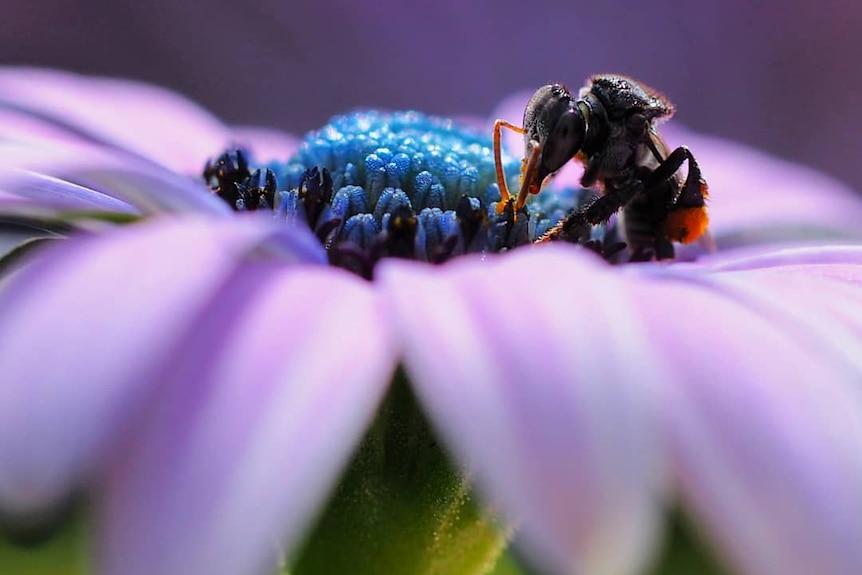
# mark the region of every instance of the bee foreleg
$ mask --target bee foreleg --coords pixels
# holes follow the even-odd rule
[[[501,196],[501,200],[497,208],[497,213],[501,214],[506,204],[510,199],[510,195],[503,167],[501,149],[502,145],[501,138],[501,132],[503,127],[507,128],[520,134],[524,134],[525,130],[521,127],[501,119],[495,121],[493,133],[493,143],[496,177]]]

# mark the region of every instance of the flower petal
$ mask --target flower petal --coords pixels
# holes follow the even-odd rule
[[[784,244],[777,246],[753,246],[720,251],[700,258],[695,264],[687,264],[683,267],[705,268],[711,271],[740,271],[773,267],[791,268],[805,265],[834,264],[847,264],[849,270],[858,270],[862,264],[862,246],[856,245],[803,244]]]
[[[781,385],[781,380],[741,386],[727,379],[722,386],[715,380],[693,383],[680,401],[672,404],[678,412],[672,423],[675,428],[672,438],[677,454],[676,472],[684,505],[712,537],[723,554],[740,573],[757,574],[859,573],[862,566],[857,537],[860,529],[859,447],[860,422],[857,397],[831,388],[820,394],[811,386]]]
[[[56,231],[46,226],[26,220],[16,221],[7,222],[0,221],[0,288],[5,280],[5,276],[12,273],[17,268],[23,257],[28,251],[41,245],[46,240],[54,240],[63,238]]]
[[[38,118],[30,114],[23,113],[9,108],[4,108],[0,103],[0,141],[24,142],[33,144],[38,143],[46,144],[52,142],[66,144],[72,144],[81,143],[81,136],[68,129]]]
[[[0,168],[0,213],[6,214],[39,213],[56,213],[70,211],[89,211],[110,212],[126,214],[137,214],[138,210],[125,202],[91,189],[27,170]]]
[[[672,377],[664,403],[676,478],[684,506],[699,520],[727,560],[742,574],[862,573],[862,556],[855,537],[862,529],[862,401],[857,383],[862,380],[862,358],[857,357],[862,341],[862,302],[857,287],[844,284],[844,264],[836,264],[835,274],[813,275],[815,266],[777,267],[704,276],[687,286],[676,281],[642,282],[638,289],[644,321],[651,326],[652,345],[665,352]],[[857,286],[861,275],[858,263],[852,277]]]
[[[560,572],[597,573],[635,573],[655,548],[659,507],[657,400],[649,381],[662,378],[642,344],[650,339],[646,332],[630,322],[624,284],[590,255],[564,246],[545,246],[541,249],[517,251],[503,259],[463,259],[441,268],[384,262],[379,278],[395,313],[404,343],[406,367],[421,399],[451,449],[476,472],[480,487],[517,522],[537,564]],[[612,356],[626,349],[625,362]]]
[[[130,157],[122,153],[81,144],[72,146],[55,144],[50,146],[8,142],[0,144],[0,152],[4,160],[4,167],[38,173],[60,179],[95,190],[134,206],[145,213],[155,213],[165,211],[187,211],[226,215],[232,212],[225,203],[214,196],[201,180],[197,181],[175,174],[147,160]],[[17,180],[14,172],[8,172],[4,188],[15,190],[17,185],[27,185],[27,178],[22,182]]]
[[[163,368],[164,359],[183,349],[190,324],[211,304],[209,298],[233,271],[238,261],[276,245],[291,252],[295,261],[324,261],[322,251],[314,238],[264,224],[258,218],[238,218],[227,220],[166,220],[148,225],[132,225],[108,234],[67,241],[55,249],[47,251],[9,279],[0,293],[0,364],[3,368],[0,390],[0,506],[12,514],[52,506],[98,462],[115,435],[148,392],[148,387]]]
[[[706,269],[709,283],[716,289],[753,308],[756,313],[772,319],[808,349],[822,354],[820,361],[842,366],[854,381],[862,371],[862,357],[857,353],[862,340],[862,294],[858,291],[862,281],[862,246],[848,246],[819,246],[776,248],[749,248],[711,256],[689,266],[673,266],[673,271],[685,274],[692,272],[704,282]]]
[[[0,107],[79,135],[82,139],[133,151],[178,172],[195,173],[201,169],[208,157],[216,154],[230,143],[231,136],[227,128],[213,116],[188,99],[162,88],[135,81],[83,76],[67,72],[25,67],[0,68]]]
[[[238,271],[188,337],[150,409],[144,412],[133,437],[121,447],[107,482],[107,491],[100,515],[100,566],[105,573],[162,574],[210,573],[237,574],[273,572],[279,555],[293,549],[368,425],[394,371],[397,356],[369,285],[337,270],[304,268],[280,269],[268,264],[253,263]]]

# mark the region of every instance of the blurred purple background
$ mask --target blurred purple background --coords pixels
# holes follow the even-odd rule
[[[862,94],[862,5],[855,1],[704,0],[689,4],[667,0],[636,3],[619,0],[570,1],[448,0],[419,5],[387,0],[366,3],[348,0],[319,0],[304,3],[267,0],[127,2],[112,0],[5,0],[0,26],[0,63],[37,64],[93,73],[133,77],[165,85],[191,96],[231,123],[268,124],[297,133],[321,126],[330,116],[359,106],[418,109],[444,115],[489,114],[501,98],[516,90],[531,89],[549,81],[562,81],[575,89],[593,72],[626,73],[665,93],[677,105],[677,120],[695,129],[736,139],[827,171],[862,190],[859,155],[859,101]]]

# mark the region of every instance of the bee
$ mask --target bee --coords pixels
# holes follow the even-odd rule
[[[687,147],[681,146],[668,153],[668,147],[656,129],[657,124],[671,117],[675,108],[664,96],[631,78],[617,75],[596,75],[591,77],[576,97],[562,84],[551,84],[539,88],[526,105],[522,128],[500,119],[495,122],[493,137],[497,179],[502,198],[498,210],[513,200],[516,214],[524,207],[528,195],[539,193],[546,178],[554,175],[572,158],[585,165],[581,185],[586,188],[598,188],[600,195],[583,207],[572,211],[536,242],[563,240],[583,244],[588,242],[592,227],[607,221],[612,215],[621,210],[622,230],[633,261],[674,258],[673,242],[690,243],[705,235],[708,224],[706,202],[708,187],[695,158]],[[525,136],[525,147],[520,190],[515,201],[510,196],[501,162],[501,130],[503,126]],[[679,169],[688,161],[687,177]]]

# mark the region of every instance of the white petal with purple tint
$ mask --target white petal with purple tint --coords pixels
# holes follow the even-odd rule
[[[82,186],[31,171],[18,169],[7,169],[0,167],[0,213],[55,213],[67,211],[94,211],[127,214],[137,214],[137,210],[127,203],[113,197]]]
[[[82,141],[97,142],[132,151],[178,172],[194,173],[201,169],[207,158],[216,154],[233,140],[229,130],[213,116],[191,101],[171,91],[148,84],[126,80],[91,77],[45,69],[0,67],[0,109],[38,121],[78,136]]]
[[[640,308],[651,329],[657,354],[664,350],[674,383],[667,388],[664,418],[674,459],[673,469],[683,504],[737,572],[754,575],[862,572],[862,554],[855,534],[862,532],[862,393],[858,386],[862,373],[858,351],[862,346],[862,303],[856,286],[847,285],[844,278],[853,278],[857,285],[862,274],[858,256],[856,264],[781,266],[693,278],[688,286],[675,281],[648,281],[639,286]],[[832,272],[817,273],[817,267],[836,267]]]
[[[98,237],[71,240],[39,257],[9,280],[0,292],[0,366],[0,507],[16,513],[52,505],[96,466],[121,426],[146,397],[153,379],[162,371],[164,359],[182,347],[190,325],[205,310],[211,296],[250,252],[258,253],[260,244],[283,243],[293,247],[294,260],[322,262],[322,251],[314,239],[271,227],[252,217],[233,220],[167,220],[149,225],[138,225]]]
[[[56,143],[52,145],[15,143],[0,143],[0,153],[4,159],[4,167],[38,173],[60,179],[95,190],[128,203],[148,214],[166,211],[186,211],[225,215],[231,212],[230,208],[207,188],[202,179],[197,180],[176,174],[148,160],[126,155],[122,152],[83,144],[63,145]],[[14,173],[9,171],[3,185],[14,191],[15,187],[27,183],[16,179]]]
[[[80,136],[70,132],[62,127],[19,112],[0,106],[0,141],[7,142],[18,142],[36,144],[47,144],[51,143],[72,144],[82,143]]]
[[[489,500],[517,522],[534,560],[555,572],[602,573],[636,573],[655,548],[661,498],[659,435],[655,418],[662,371],[647,351],[650,334],[632,318],[625,286],[592,256],[555,245],[547,249],[518,251],[502,259],[465,259],[439,269],[391,263],[381,270],[383,289],[394,310],[405,346],[405,364],[421,399],[448,445],[476,475]]]
[[[779,246],[754,246],[725,251],[721,251],[700,257],[696,264],[687,264],[679,269],[684,269],[688,267],[705,268],[711,271],[740,271],[773,267],[794,268],[802,265],[839,264],[846,264],[846,270],[858,270],[862,263],[862,245],[829,245],[805,243],[801,244],[786,244]]]
[[[272,572],[280,553],[293,550],[368,425],[395,369],[396,352],[369,285],[345,273],[326,269],[282,269],[256,262],[238,270],[187,337],[150,408],[140,413],[140,425],[113,462],[100,511],[99,563],[104,573],[183,575],[189,573],[247,574]]]
[[[0,140],[45,141],[98,145],[125,151],[128,155],[150,160],[178,173],[195,174],[202,169],[206,160],[217,155],[228,146],[239,145],[251,149],[255,158],[263,161],[287,159],[298,147],[298,139],[275,129],[249,126],[227,127],[202,107],[178,94],[152,85],[123,79],[103,78],[37,68],[0,68]]]

